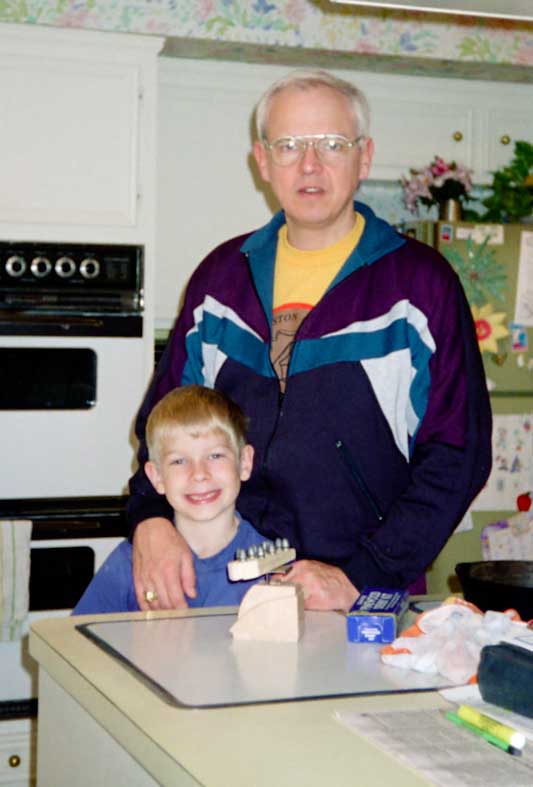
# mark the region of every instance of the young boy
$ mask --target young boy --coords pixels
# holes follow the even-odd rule
[[[149,459],[145,466],[146,473],[157,492],[164,494],[174,510],[174,524],[190,546],[193,553],[197,585],[197,597],[188,599],[189,607],[195,607],[239,604],[248,588],[257,580],[231,583],[227,577],[226,564],[235,558],[235,551],[264,543],[264,538],[235,511],[235,503],[242,482],[250,478],[253,462],[253,447],[246,443],[246,419],[238,406],[218,391],[195,385],[173,389],[155,406],[147,421],[147,440]],[[132,545],[124,540],[111,554],[96,574],[73,611],[75,615],[139,610],[135,594],[132,571]]]

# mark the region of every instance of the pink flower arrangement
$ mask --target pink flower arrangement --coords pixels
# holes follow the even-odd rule
[[[470,199],[469,194],[472,188],[472,170],[458,164],[454,161],[447,163],[440,156],[435,156],[429,166],[422,170],[410,170],[411,178],[401,177],[401,184],[403,188],[405,205],[411,212],[418,213],[419,202],[429,208],[434,205],[438,205],[450,199],[455,199],[461,202]]]

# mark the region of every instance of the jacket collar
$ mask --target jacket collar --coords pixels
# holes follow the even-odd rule
[[[386,254],[399,248],[407,241],[389,223],[377,217],[373,210],[364,203],[356,201],[353,208],[365,218],[365,226],[362,237],[354,250],[346,261],[328,289],[333,287],[360,267],[372,264]],[[271,314],[272,306],[274,270],[279,228],[285,223],[285,213],[279,210],[267,224],[248,237],[241,247],[241,251],[248,256],[252,274],[259,296],[267,314]]]

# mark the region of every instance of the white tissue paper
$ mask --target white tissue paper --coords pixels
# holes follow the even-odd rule
[[[30,547],[32,527],[32,522],[28,520],[0,520],[0,641],[8,642],[20,639],[26,631],[29,607]]]
[[[483,613],[472,605],[455,598],[451,598],[438,607],[422,614],[416,619],[416,624],[381,651],[381,658],[384,663],[430,674],[440,674],[455,684],[460,685],[465,684],[476,675],[479,663],[481,648],[489,644],[497,644],[505,636],[511,635],[516,627],[524,627],[514,610],[504,612],[490,611]]]

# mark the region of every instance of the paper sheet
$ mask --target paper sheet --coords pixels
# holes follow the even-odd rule
[[[486,510],[490,511],[505,510],[517,511],[516,499],[518,495],[533,488],[533,417],[530,413],[521,415],[496,415],[493,419],[492,443],[493,465],[490,476],[484,488],[472,503],[471,510],[477,511]]]
[[[521,757],[512,756],[465,729],[456,726],[446,718],[441,710],[393,711],[377,713],[338,712],[333,715],[335,719],[395,758],[419,772],[433,784],[442,787],[499,787],[506,785],[514,787],[530,787],[533,783],[533,744],[527,742]]]
[[[519,513],[508,519],[498,521],[485,526],[481,532],[481,543],[483,560],[533,560],[533,511]]]
[[[529,326],[533,326],[533,232],[529,231],[522,231],[521,237],[517,289],[516,301],[515,322]]]

